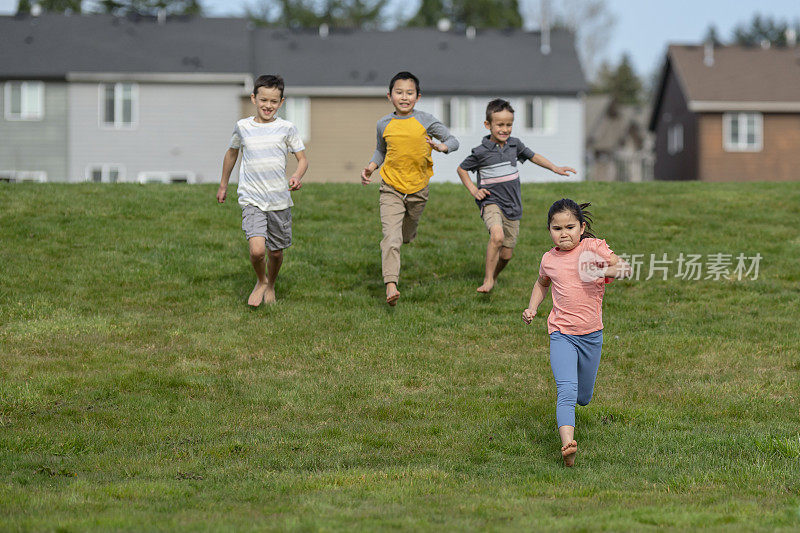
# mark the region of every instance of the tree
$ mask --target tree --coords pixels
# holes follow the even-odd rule
[[[407,22],[407,26],[435,26],[440,19],[448,19],[453,25],[464,26],[472,26],[478,28],[520,28],[522,24],[522,17],[520,13],[518,0],[423,0],[416,14]]]
[[[203,11],[200,0],[99,0],[97,8],[97,11],[104,13],[109,13],[117,15],[126,15],[130,14],[146,16],[156,16],[162,9],[169,15],[202,15]]]
[[[25,14],[29,14],[31,10],[31,5],[30,0],[19,0],[16,14],[18,15]]]
[[[752,19],[749,24],[740,24],[736,26],[733,32],[733,42],[738,45],[745,46],[757,46],[764,42],[768,43],[773,46],[787,46],[786,32],[791,26],[786,20],[776,20],[770,17],[766,17],[756,14]],[[793,28],[796,33],[800,33],[800,22],[796,22]]]
[[[601,57],[608,44],[615,25],[615,19],[607,7],[606,0],[562,0],[551,3],[556,5],[551,9],[549,0],[528,2],[529,9],[525,12],[530,26],[540,28],[544,19],[551,28],[563,28],[572,32],[575,36],[576,46],[585,74],[589,80],[596,80],[598,73],[597,59]]]
[[[643,85],[641,80],[637,75],[633,68],[628,53],[622,55],[620,62],[616,68],[611,68],[605,61],[599,69],[597,82],[593,85],[592,89],[594,93],[608,94],[612,96],[614,100],[622,104],[637,104],[641,102],[642,98]]]
[[[326,24],[330,27],[360,28],[380,25],[388,0],[261,0],[245,7],[246,16],[258,25],[303,28],[317,27],[322,24]]]
[[[703,39],[703,43],[711,43],[714,47],[722,46],[722,43],[718,36],[718,33],[715,24],[710,24],[707,29],[705,36]]]

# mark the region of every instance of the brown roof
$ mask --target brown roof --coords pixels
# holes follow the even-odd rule
[[[800,47],[767,49],[736,46],[715,47],[713,53],[713,65],[707,67],[704,63],[704,46],[670,45],[668,53],[669,59],[677,74],[688,101],[715,102],[800,102]]]

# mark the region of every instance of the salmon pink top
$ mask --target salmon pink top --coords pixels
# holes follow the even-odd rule
[[[602,316],[602,300],[607,279],[603,277],[599,270],[607,266],[612,253],[605,240],[593,238],[585,238],[573,249],[565,251],[555,247],[544,254],[541,260],[539,274],[551,280],[553,307],[548,318],[548,333],[558,332],[571,335],[583,335],[603,329]]]

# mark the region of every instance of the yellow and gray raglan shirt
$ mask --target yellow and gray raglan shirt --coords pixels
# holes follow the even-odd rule
[[[430,114],[415,110],[407,116],[402,116],[392,113],[380,119],[377,124],[377,143],[376,150],[371,161],[380,167],[380,174],[384,182],[404,194],[412,194],[424,188],[433,174],[433,164],[431,156],[432,147],[426,142],[426,137],[432,137],[437,139],[448,147],[448,153],[458,149],[459,143],[443,123]]]

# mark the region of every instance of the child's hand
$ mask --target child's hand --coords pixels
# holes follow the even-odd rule
[[[487,189],[483,188],[479,189],[477,189],[473,192],[472,193],[473,197],[477,200],[482,200],[491,194]]]
[[[433,150],[435,150],[439,152],[446,153],[449,151],[448,146],[443,143],[439,143],[433,140],[431,137],[427,136],[425,141],[431,146]]]
[[[553,172],[559,175],[564,176],[568,176],[569,171],[570,172],[576,175],[576,170],[570,167],[562,166],[561,167],[557,167],[553,168]]]
[[[536,314],[536,310],[534,309],[528,308],[524,310],[522,314],[523,320],[526,324],[530,325],[533,319]]]
[[[227,193],[227,187],[223,187],[221,185],[217,192],[216,197],[218,203],[224,203]]]
[[[300,178],[297,178],[293,176],[289,179],[289,190],[291,191],[295,191],[300,189],[302,185],[301,180]]]
[[[368,166],[362,170],[361,175],[361,179],[362,185],[367,185],[371,183],[371,179],[370,176],[375,171]]]

